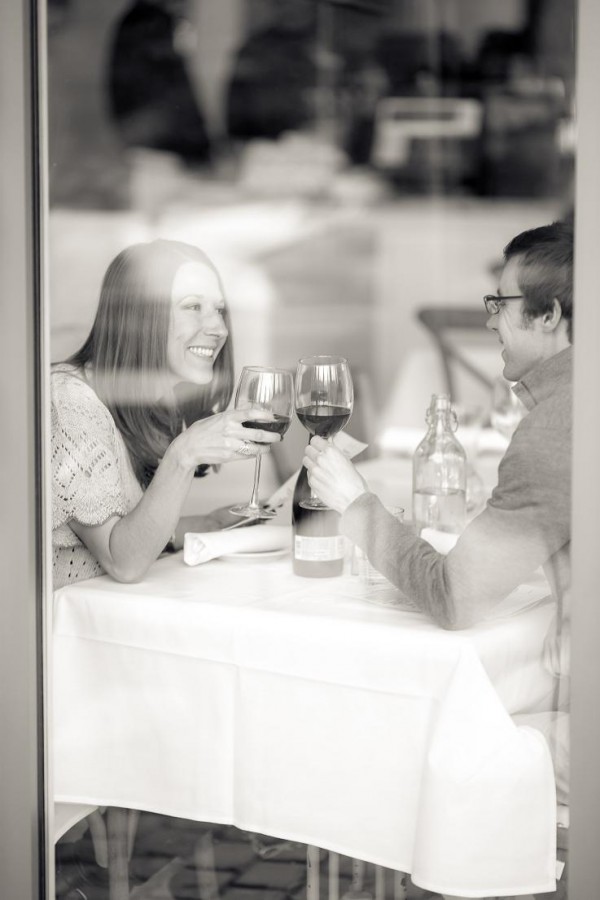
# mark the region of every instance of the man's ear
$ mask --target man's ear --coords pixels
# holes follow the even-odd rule
[[[542,327],[544,331],[549,332],[555,331],[562,319],[562,308],[557,298],[553,298],[552,311],[545,312],[542,317]]]

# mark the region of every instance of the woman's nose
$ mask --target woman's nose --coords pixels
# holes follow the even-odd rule
[[[228,330],[222,317],[220,314],[216,314],[210,318],[205,325],[204,329],[206,333],[219,336],[228,336]]]

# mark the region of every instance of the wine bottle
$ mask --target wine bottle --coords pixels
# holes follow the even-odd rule
[[[333,509],[307,509],[300,506],[300,502],[310,496],[310,488],[306,468],[302,467],[297,479],[293,497],[292,515],[293,537],[293,570],[295,574],[307,577],[330,577],[342,574],[345,551],[345,540],[339,531],[339,514]]]

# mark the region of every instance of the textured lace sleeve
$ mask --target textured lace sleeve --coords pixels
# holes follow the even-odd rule
[[[52,376],[51,411],[51,452],[53,530],[59,529],[73,519],[85,525],[100,525],[113,515],[125,515],[130,509],[123,483],[120,456],[126,451],[110,413],[88,386],[72,375],[58,373]]]

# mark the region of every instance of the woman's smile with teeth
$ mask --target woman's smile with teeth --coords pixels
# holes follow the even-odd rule
[[[189,351],[198,356],[211,358],[214,354],[214,348],[210,347],[196,346],[192,346],[188,347]]]

